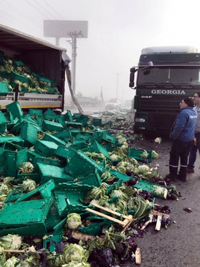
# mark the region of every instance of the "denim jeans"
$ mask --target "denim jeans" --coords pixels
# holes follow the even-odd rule
[[[197,134],[195,134],[196,140],[196,145],[193,145],[190,150],[189,159],[188,167],[189,169],[193,169],[194,168],[194,164],[196,160],[197,155],[197,151],[199,151],[200,154],[200,133]]]

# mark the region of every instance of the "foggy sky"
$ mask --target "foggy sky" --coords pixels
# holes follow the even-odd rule
[[[45,38],[43,35],[43,20],[84,20],[88,21],[88,39],[78,39],[77,48],[76,92],[80,92],[86,96],[100,96],[101,86],[103,90],[104,98],[116,97],[117,81],[117,73],[119,78],[118,87],[118,97],[121,101],[133,98],[134,91],[128,87],[129,81],[129,71],[132,66],[137,65],[142,48],[150,46],[183,45],[192,45],[200,49],[200,42],[199,31],[200,19],[199,12],[200,2],[197,0],[184,1],[180,0],[76,0],[0,0],[0,23],[37,37],[44,39],[55,44],[55,38]],[[59,46],[67,48],[69,56],[71,57],[71,46],[68,41],[71,39],[62,38]]]

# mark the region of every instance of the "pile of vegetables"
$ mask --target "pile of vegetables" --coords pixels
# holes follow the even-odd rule
[[[36,266],[65,267],[102,267],[115,265],[134,260],[137,246],[135,238],[144,234],[142,227],[148,219],[155,202],[155,196],[163,193],[158,191],[157,185],[162,185],[161,189],[169,188],[169,199],[175,199],[179,192],[165,179],[159,173],[159,166],[154,160],[152,164],[137,160],[128,156],[128,151],[137,141],[143,141],[144,137],[141,135],[133,135],[131,127],[132,121],[128,121],[124,115],[124,121],[120,119],[120,123],[112,117],[113,123],[113,130],[119,129],[114,135],[117,143],[113,144],[99,141],[104,148],[107,149],[107,153],[92,152],[92,141],[87,141],[88,151],[84,150],[85,156],[94,161],[99,165],[104,166],[104,172],[99,175],[101,182],[101,186],[94,186],[88,191],[84,199],[79,200],[83,206],[93,208],[97,204],[103,207],[125,215],[133,215],[133,222],[123,234],[121,226],[116,223],[110,222],[87,212],[69,212],[62,220],[61,224],[58,226],[62,228],[62,238],[58,241],[50,241],[50,244],[55,244],[55,251],[50,253],[47,246],[46,251],[43,247],[44,240],[58,233],[56,232],[49,232],[47,236],[26,236],[22,237],[16,234],[10,234],[0,237],[0,265],[5,267],[10,266],[32,267]],[[34,179],[30,179],[31,175],[35,173],[40,174],[32,162],[23,162],[16,172],[24,178],[19,181],[13,177],[0,177],[0,210],[5,206],[4,201],[12,190],[16,189],[20,189],[22,193],[31,192],[39,186]],[[93,229],[94,224],[99,227],[99,233],[94,237],[88,239],[79,240],[73,237],[73,232],[82,230]],[[137,183],[142,181],[149,182],[155,187],[155,192],[151,193],[147,190],[137,189],[136,187]],[[25,65],[17,69],[18,73],[30,78],[37,85],[37,80],[32,78],[31,73]],[[91,132],[97,133],[103,129],[94,128],[89,121],[84,127],[84,131],[91,135]],[[65,149],[76,142],[76,131],[74,131],[70,141],[67,140]],[[170,214],[170,209],[166,206],[159,210],[165,214]],[[152,159],[158,159],[160,155],[153,149],[152,154]],[[173,222],[167,219],[162,221],[162,225],[166,227]],[[42,139],[45,135],[45,131],[38,131],[38,139]],[[141,156],[144,160],[148,158],[148,153],[145,149]],[[10,131],[5,133],[1,136],[11,136],[16,133],[12,132],[12,127]],[[41,199],[38,193],[27,200]],[[59,160],[61,159],[53,155],[45,159]],[[73,183],[80,183],[77,177],[73,177]],[[55,131],[47,132],[53,136],[58,133]],[[63,199],[64,203],[70,204],[68,199]],[[8,65],[12,72],[12,61]],[[28,147],[29,151],[34,151],[34,147]],[[14,252],[7,252],[13,250]]]
[[[50,80],[42,75],[40,75],[32,71],[32,68],[21,61],[17,61],[12,58],[10,58],[7,56],[2,56],[1,54],[0,69],[0,81],[8,83],[8,88],[11,92],[15,89],[16,85],[18,85],[19,91],[32,93],[53,94],[60,94],[58,88],[54,85],[56,84],[55,82]],[[15,73],[15,76],[19,78],[13,78],[13,73]],[[24,80],[27,80],[28,78],[28,82],[24,82]],[[17,74],[20,76],[16,76]],[[50,90],[48,89],[51,88]]]

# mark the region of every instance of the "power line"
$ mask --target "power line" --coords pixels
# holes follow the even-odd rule
[[[99,53],[92,47],[88,44],[83,43],[86,42],[88,41],[83,39],[80,41],[84,42],[82,43],[85,44],[92,52],[92,49],[94,53],[95,52],[99,57],[100,55],[101,61],[102,59],[102,55]],[[52,9],[62,20],[65,20],[65,18],[64,18],[51,6],[46,2],[48,1],[43,0],[46,4],[46,5]],[[105,62],[104,59],[103,62]],[[108,60],[109,64],[110,64],[110,63]],[[106,60],[107,62],[107,59]]]
[[[35,23],[33,24],[38,24],[40,27],[39,23],[36,22],[38,21],[33,20],[28,16],[27,16],[22,12],[17,9],[12,7],[12,6],[7,4],[4,0],[0,0],[3,1],[3,5],[6,5],[8,8],[13,10],[27,19],[33,22]]]
[[[53,15],[48,11],[40,4],[35,0],[33,1],[36,3],[44,10],[49,14],[50,14],[51,17]],[[53,16],[56,20],[58,19]]]
[[[1,10],[0,11],[2,11],[3,15],[5,14],[9,16],[15,20],[19,21],[19,23],[23,24],[23,27],[24,25],[24,23],[23,23],[14,17],[10,15],[11,14],[4,12],[6,11]],[[11,21],[12,23],[14,22],[12,21]],[[28,29],[26,26],[25,27],[26,28]],[[30,32],[30,27],[29,30]],[[32,29],[33,29],[33,28],[32,27]],[[34,28],[34,30],[35,30],[35,29]]]

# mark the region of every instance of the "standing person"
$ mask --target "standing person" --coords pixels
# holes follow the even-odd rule
[[[195,129],[195,139],[196,139],[194,144],[193,145],[190,150],[189,161],[187,168],[187,172],[190,173],[194,173],[194,164],[196,160],[197,154],[197,150],[198,150],[200,154],[200,92],[196,92],[194,95],[194,102],[195,106],[194,109],[196,110],[197,114],[197,121]]]
[[[194,139],[194,132],[197,119],[197,114],[195,110],[193,108],[194,104],[192,100],[192,99],[188,98],[183,99],[180,104],[180,111],[177,116],[171,131],[171,137],[173,140],[172,146],[171,147],[169,165],[169,170],[170,174],[166,176],[172,180],[177,178],[185,182],[186,182],[186,172],[188,155],[192,144]],[[180,157],[180,170],[178,175],[177,176],[178,171],[178,167],[179,159]]]

